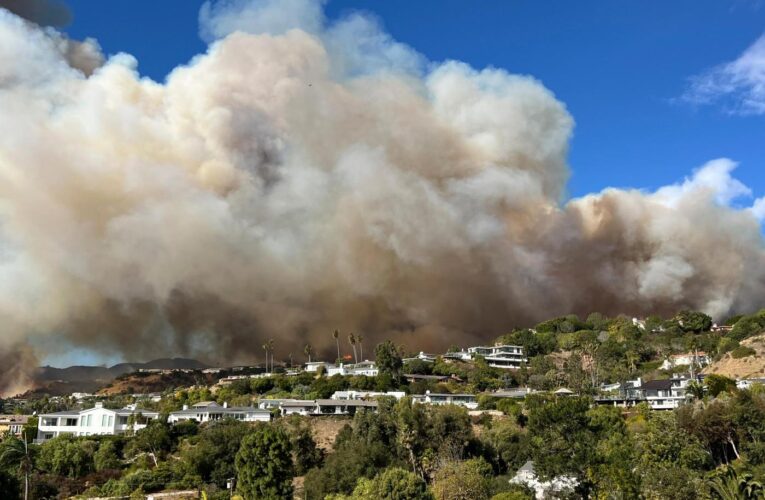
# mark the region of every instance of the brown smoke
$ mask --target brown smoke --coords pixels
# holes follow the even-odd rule
[[[368,347],[386,335],[428,350],[488,339],[511,328],[562,313],[672,313],[681,308],[702,309],[716,316],[758,307],[765,285],[765,255],[760,225],[750,210],[730,208],[731,200],[751,193],[730,175],[736,164],[726,159],[711,161],[683,183],[651,193],[613,189],[562,204],[568,175],[566,156],[574,122],[562,104],[536,80],[493,69],[477,71],[457,61],[431,65],[358,14],[330,26],[316,17],[315,1],[230,2],[225,8],[203,10],[206,35],[215,39],[208,52],[174,71],[163,84],[140,78],[130,55],[117,55],[88,77],[71,67],[53,35],[0,12],[0,239],[0,306],[6,351],[23,344],[52,346],[48,338],[131,359],[183,354],[223,363],[262,358],[263,339],[276,338],[277,356],[301,352],[306,341],[333,352],[332,330],[364,333]],[[276,20],[272,30],[233,23],[252,17]],[[284,30],[284,8],[300,11],[296,29]]]
[[[42,26],[47,26],[60,27],[68,25],[71,21],[72,17],[69,9],[63,2],[55,0],[0,0],[0,8],[3,8],[23,18]]]

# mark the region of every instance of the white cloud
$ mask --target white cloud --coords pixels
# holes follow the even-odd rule
[[[738,114],[765,114],[765,35],[762,35],[735,60],[716,67],[691,79],[691,84],[684,94],[683,99],[689,102],[697,104],[709,104],[718,102],[724,105],[730,112]]]
[[[753,205],[750,209],[757,219],[761,221],[765,221],[765,196],[755,200]]]
[[[292,29],[300,29],[309,33],[317,33],[321,30],[324,19],[322,8],[324,2],[320,0],[222,0],[214,2],[208,1],[203,4],[199,12],[200,36],[206,41],[210,42],[224,37],[234,32],[239,31],[252,34],[261,34],[280,35]]]
[[[717,204],[727,206],[734,200],[741,197],[751,197],[752,190],[730,174],[739,165],[733,160],[726,158],[719,158],[708,162],[695,171],[690,178],[686,178],[682,183],[665,186],[656,191],[655,195],[666,205],[675,206],[677,202],[688,195],[696,195],[706,193],[712,196]]]

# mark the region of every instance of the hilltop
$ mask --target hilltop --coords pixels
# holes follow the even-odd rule
[[[34,387],[21,396],[30,397],[46,394],[54,396],[67,395],[73,392],[93,392],[109,384],[119,377],[142,370],[202,370],[209,366],[195,359],[181,358],[161,358],[146,362],[129,362],[116,364],[110,367],[100,366],[77,365],[64,368],[60,368],[48,366],[39,367],[35,375]]]

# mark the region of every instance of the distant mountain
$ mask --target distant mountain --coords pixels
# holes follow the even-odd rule
[[[58,368],[47,366],[40,367],[36,378],[38,382],[61,381],[69,382],[92,381],[101,381],[108,382],[121,375],[144,369],[184,369],[201,370],[209,366],[197,360],[184,358],[163,358],[143,363],[138,362],[120,363],[110,367],[96,366],[72,366],[65,368]]]

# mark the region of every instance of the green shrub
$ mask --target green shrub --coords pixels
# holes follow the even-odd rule
[[[756,351],[752,348],[747,346],[740,346],[736,348],[731,352],[732,357],[736,359],[744,358],[750,356],[756,355]]]

